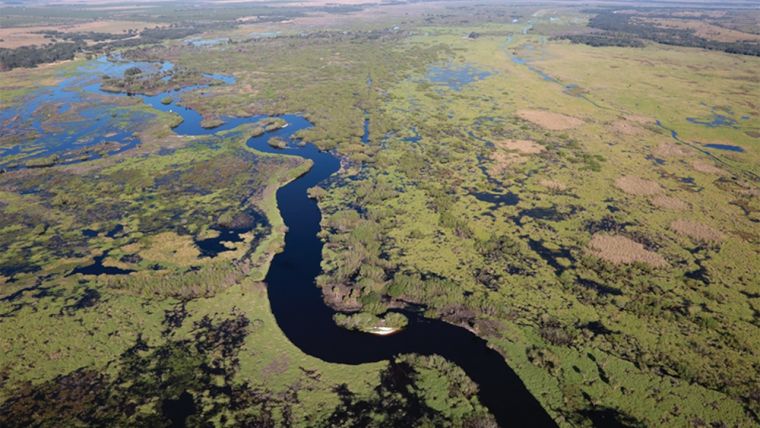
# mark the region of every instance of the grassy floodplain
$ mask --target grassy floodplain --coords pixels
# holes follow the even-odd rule
[[[256,126],[246,126],[207,137],[179,137],[169,129],[179,123],[175,115],[153,111],[135,99],[89,96],[67,109],[66,119],[78,120],[81,109],[92,103],[117,102],[104,114],[113,118],[144,112],[150,116],[139,126],[125,122],[121,125],[139,137],[139,145],[126,152],[68,165],[38,159],[10,161],[2,176],[2,307],[2,425],[57,424],[164,424],[171,420],[172,406],[186,406],[189,392],[195,413],[186,423],[308,425],[356,423],[356,418],[385,418],[393,406],[408,409],[396,415],[400,424],[407,417],[439,424],[475,417],[488,420],[474,396],[475,387],[458,368],[440,358],[401,356],[394,361],[355,366],[326,364],[299,351],[278,330],[261,283],[273,254],[281,249],[285,229],[274,198],[276,189],[306,171],[310,165],[293,157],[267,155],[245,147],[248,136],[262,133]],[[3,107],[14,108],[39,91],[78,74],[85,60],[4,74]],[[198,244],[219,235],[218,227],[231,227],[239,223],[250,225],[239,241],[210,258]],[[48,106],[33,112],[43,129],[56,129],[64,122]],[[37,137],[36,132],[20,128],[2,141],[7,149]],[[406,385],[419,385],[419,391],[406,391]],[[461,391],[444,398],[439,391]],[[22,156],[36,156],[38,152],[27,149]],[[11,117],[4,125],[12,126],[18,118]],[[192,93],[182,100],[190,104]]]
[[[590,426],[606,420],[629,426],[752,426],[758,423],[760,220],[760,58],[644,40],[639,47],[594,47],[553,37],[586,28],[591,12],[574,8],[480,6],[461,7],[438,4],[428,9],[370,5],[333,13],[317,10],[282,13],[289,19],[245,23],[202,33],[201,38],[229,40],[198,47],[177,39],[123,50],[126,59],[171,61],[200,83],[204,72],[234,76],[236,82],[182,94],[180,102],[200,112],[208,124],[220,124],[225,116],[301,113],[315,125],[297,136],[343,158],[341,172],[311,193],[322,209],[323,272],[317,281],[327,304],[344,313],[335,318],[350,329],[368,330],[401,306],[422,305],[426,315],[468,328],[495,347],[560,426]],[[180,137],[170,131],[177,116],[151,111],[135,99],[122,99],[108,108],[150,114],[142,126],[124,122],[142,142],[135,149],[83,163],[50,166],[49,158],[0,175],[0,422],[50,424],[57,416],[85,423],[167,424],[167,406],[181,405],[186,390],[199,410],[187,423],[323,426],[461,425],[492,422],[474,396],[475,387],[458,368],[438,357],[400,356],[392,361],[355,366],[329,364],[301,353],[278,329],[261,282],[285,232],[274,191],[310,167],[296,158],[255,152],[244,145],[252,126],[203,137]],[[1,73],[0,109],[17,106],[39,85],[50,86],[76,72],[82,60]],[[216,257],[205,257],[197,242],[219,236],[218,227],[242,222],[253,227]],[[129,274],[68,274],[101,258],[101,265]],[[32,134],[0,138],[0,148],[11,147]],[[56,118],[42,109],[44,127],[56,127]],[[41,394],[54,404],[44,408],[33,398]]]

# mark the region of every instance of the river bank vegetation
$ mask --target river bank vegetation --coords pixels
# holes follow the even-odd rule
[[[275,190],[311,166],[288,153],[299,139],[341,156],[341,171],[308,192],[321,208],[322,272],[316,282],[340,326],[361,331],[407,325],[394,309],[410,307],[474,332],[495,348],[560,426],[752,426],[759,420],[760,203],[760,116],[754,12],[742,10],[636,9],[623,15],[604,8],[481,5],[462,7],[442,3],[423,8],[400,4],[313,8],[220,6],[207,13],[218,23],[182,35],[180,22],[201,12],[181,7],[173,21],[176,31],[151,43],[126,44],[120,54],[135,61],[171,61],[177,68],[170,73],[131,73],[101,80],[108,91],[151,94],[204,82],[206,72],[233,76],[234,83],[184,92],[169,100],[199,111],[210,129],[229,117],[300,113],[314,124],[291,140],[269,140],[283,154],[267,155],[247,148],[246,138],[282,127],[278,120],[201,137],[180,137],[171,131],[178,117],[149,109],[132,97],[88,97],[61,114],[58,105],[34,109],[39,127],[9,115],[0,118],[6,133],[0,140],[0,256],[0,425],[44,424],[60,418],[73,424],[168,424],[190,407],[188,425],[399,426],[493,426],[494,420],[475,398],[477,388],[456,365],[439,358],[403,354],[391,361],[354,366],[329,364],[306,355],[288,342],[273,319],[262,280],[286,230],[276,206]],[[64,123],[78,123],[86,104],[96,103],[139,140],[135,147],[67,163],[74,155],[42,154],[37,144],[15,153],[16,146]],[[80,58],[70,63],[2,74],[0,105],[3,111],[23,105],[39,84],[52,88],[86,62]],[[166,8],[138,9],[132,18],[171,25]],[[15,11],[18,22],[35,22],[29,12]],[[186,39],[225,39],[226,43],[186,43]],[[231,240],[211,245],[226,233],[235,233]]]
[[[334,317],[336,323],[345,328],[352,330],[356,330],[368,333],[384,335],[385,334],[391,334],[403,329],[407,325],[408,321],[403,314],[391,312],[382,316],[378,316],[370,313],[362,312],[364,313],[348,314],[337,313]]]

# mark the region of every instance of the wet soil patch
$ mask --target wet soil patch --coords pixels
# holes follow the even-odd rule
[[[177,304],[170,310],[165,310],[164,315],[163,325],[166,327],[162,333],[166,335],[170,334],[173,331],[182,326],[183,323],[189,314],[186,308],[186,302],[183,301]]]
[[[136,264],[140,263],[143,259],[139,254],[127,254],[120,257],[119,261],[130,264]]]
[[[702,282],[702,283],[707,285],[711,282],[707,268],[702,264],[709,260],[709,256],[702,255],[701,253],[704,249],[703,247],[699,246],[689,251],[698,259],[694,262],[697,264],[698,268],[694,270],[685,272],[684,276],[689,279]]]
[[[34,285],[33,285],[17,290],[9,295],[0,297],[0,302],[14,302],[22,298],[25,293],[32,292],[37,292],[32,297],[42,297],[53,294],[48,289],[40,286],[51,277],[49,275],[44,277],[36,277]],[[20,306],[26,305],[26,303],[22,303]],[[14,280],[9,282],[15,282]]]
[[[596,335],[610,335],[615,333],[614,331],[610,330],[603,325],[600,321],[592,321],[580,326],[582,328],[590,331]]]
[[[553,221],[555,222],[564,220],[574,215],[577,211],[577,207],[571,206],[568,211],[564,212],[559,211],[556,207],[539,207],[520,210],[518,214],[514,219],[515,223],[519,226],[523,226],[522,217],[528,217],[536,220]]]
[[[645,425],[634,419],[614,409],[608,408],[591,408],[578,413],[590,419],[594,427],[599,428],[644,427]]]
[[[561,275],[565,270],[575,263],[575,259],[569,250],[561,248],[555,250],[549,249],[544,246],[544,241],[530,239],[528,242],[530,248],[549,264],[555,271],[557,275]],[[570,266],[566,266],[559,261],[560,258],[568,260],[570,262]]]
[[[650,155],[649,155],[645,158],[655,163],[657,165],[663,165],[667,162],[664,159],[658,158],[654,156]]]
[[[4,265],[0,265],[0,275],[4,276],[12,279],[7,282],[12,282],[15,275],[25,273],[31,273],[36,272],[41,270],[40,266],[29,264],[17,264],[13,263],[6,264]]]
[[[613,287],[601,284],[595,281],[583,278],[578,278],[576,281],[577,284],[594,291],[601,295],[608,295],[619,296],[624,294],[620,289]]]
[[[584,227],[589,233],[594,234],[598,232],[606,232],[615,233],[620,232],[633,225],[633,223],[627,222],[620,222],[610,216],[606,216],[599,220],[589,220],[584,223]]]
[[[96,289],[87,288],[84,293],[73,305],[69,306],[69,308],[77,310],[94,306],[100,299],[101,297],[100,293]]]
[[[685,273],[684,276],[687,278],[703,282],[705,284],[709,284],[710,282],[708,274],[706,268],[700,265],[698,269],[691,271]]]
[[[73,303],[69,305],[64,306],[60,311],[60,315],[67,314],[72,314],[77,311],[82,309],[89,308],[95,306],[99,302],[101,298],[101,294],[96,290],[91,288],[87,288],[81,296]],[[39,298],[42,296],[35,296],[35,298]]]

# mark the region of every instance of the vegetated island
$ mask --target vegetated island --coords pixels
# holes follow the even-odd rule
[[[350,330],[354,330],[377,335],[388,335],[396,333],[404,329],[408,323],[408,319],[403,314],[395,312],[389,312],[382,316],[366,312],[360,312],[351,314],[336,313],[333,318],[337,324]]]

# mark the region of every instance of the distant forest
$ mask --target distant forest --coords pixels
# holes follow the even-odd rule
[[[85,44],[81,42],[62,42],[46,45],[41,47],[33,46],[24,46],[13,49],[0,48],[0,71],[8,70],[19,67],[33,67],[40,64],[73,59],[76,52],[80,51]]]
[[[749,41],[723,42],[715,40],[710,40],[697,36],[693,29],[668,28],[634,20],[638,15],[617,13],[615,9],[602,11],[595,11],[596,15],[588,22],[588,27],[605,31],[605,33],[580,35],[570,35],[561,37],[577,43],[583,43],[595,46],[640,46],[641,39],[649,40],[664,44],[700,48],[723,51],[728,53],[760,56],[760,43]],[[671,19],[676,18],[669,14],[656,17]]]
[[[597,34],[589,34],[567,35],[556,37],[559,39],[564,39],[569,40],[574,43],[585,44],[596,47],[610,46],[625,47],[631,47],[640,48],[645,46],[642,40],[635,38],[630,35],[617,33],[613,34],[603,33]]]
[[[168,27],[161,27],[146,29],[139,33],[125,34],[114,34],[89,32],[69,33],[54,31],[43,32],[47,37],[54,38],[51,43],[40,46],[24,46],[12,49],[8,48],[0,48],[0,72],[20,67],[34,67],[41,64],[73,59],[76,53],[81,51],[100,52],[113,48],[120,48],[159,43],[164,40],[173,39],[180,39],[195,34],[214,29],[226,28],[233,24],[221,22],[222,23],[204,24],[175,25]],[[90,46],[86,45],[87,40],[98,42]]]

